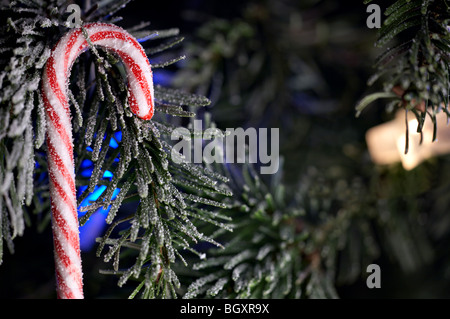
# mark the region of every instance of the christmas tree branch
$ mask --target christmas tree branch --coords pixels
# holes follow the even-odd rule
[[[78,58],[72,67],[68,85],[68,93],[73,123],[76,183],[81,226],[102,209],[109,209],[106,220],[111,226],[101,239],[97,255],[103,254],[106,262],[113,261],[113,273],[120,274],[119,285],[125,284],[130,277],[145,279],[144,296],[162,297],[175,296],[175,289],[180,286],[171,265],[178,259],[183,260],[183,250],[196,251],[191,245],[201,242],[208,242],[221,247],[215,240],[197,229],[194,221],[198,218],[212,225],[228,230],[227,219],[209,212],[209,207],[228,207],[216,198],[231,195],[224,185],[225,179],[197,164],[174,161],[171,156],[173,142],[166,133],[174,129],[161,114],[192,117],[194,113],[185,109],[209,105],[209,100],[204,97],[157,85],[155,87],[155,115],[150,122],[134,117],[128,107],[128,91],[124,66],[116,54],[91,45],[91,50]],[[2,28],[4,50],[1,61],[3,70],[0,75],[0,119],[2,123],[0,131],[0,235],[0,253],[3,253],[3,240],[13,252],[12,240],[24,233],[26,206],[34,206],[34,213],[49,216],[49,197],[47,168],[43,153],[46,128],[43,103],[38,90],[43,66],[54,44],[65,30],[65,8],[58,0],[47,3],[19,1],[11,4],[7,9],[8,18]],[[140,24],[130,30],[145,46],[149,55],[160,54],[181,42],[177,29],[156,31],[146,29],[148,25]],[[112,16],[129,1],[102,1],[87,9],[82,21],[119,21]],[[121,251],[127,249],[136,250],[135,259],[130,263],[128,258],[122,263]],[[167,67],[185,57],[181,56],[161,62],[152,67]],[[134,210],[129,211],[121,208],[124,203],[133,204]],[[91,194],[103,190],[95,200],[91,200]],[[86,41],[90,41],[85,31]]]
[[[376,46],[385,48],[389,43],[393,44],[380,55],[375,64],[376,70],[375,74],[368,80],[370,86],[378,80],[382,81],[384,91],[371,94],[361,100],[357,106],[357,116],[369,104],[380,98],[389,98],[387,109],[391,111],[398,107],[413,111],[419,123],[418,128],[420,132],[427,114],[431,118],[436,132],[436,114],[442,111],[448,114],[450,78],[450,36],[449,27],[450,21],[449,6],[447,0],[419,1],[411,1],[397,0],[384,11],[386,18],[380,30]]]

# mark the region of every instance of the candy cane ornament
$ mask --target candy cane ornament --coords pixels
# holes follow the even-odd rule
[[[58,298],[65,299],[83,299],[83,286],[76,199],[72,131],[71,118],[67,94],[70,70],[77,57],[89,47],[81,28],[77,28],[64,35],[53,49],[44,69],[41,92],[46,111],[47,126],[47,147],[51,202],[53,235]],[[114,25],[102,23],[91,23],[83,26],[91,43],[115,52],[122,60],[126,69],[129,88],[128,102],[133,113],[143,119],[148,120],[152,118],[154,110],[154,100],[153,81],[151,67],[147,57],[141,45],[129,34],[121,28]]]

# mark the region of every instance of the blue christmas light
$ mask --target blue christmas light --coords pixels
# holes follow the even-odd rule
[[[140,43],[142,43],[148,40],[157,36],[159,34],[155,33],[151,33],[153,34],[150,34],[141,38],[137,38],[136,40]]]
[[[105,220],[109,212],[110,206],[106,209],[99,208],[89,219],[84,225],[79,228],[80,234],[80,247],[82,251],[88,251],[92,249],[95,244],[96,238],[102,235],[106,226],[106,222]],[[80,219],[86,212],[81,212],[79,208],[87,206],[92,202],[97,200],[102,195],[106,188],[105,184],[95,187],[94,191],[87,196],[78,207],[78,215]],[[166,86],[172,84],[173,72],[162,70],[155,70],[153,73],[154,84],[158,84]],[[80,168],[81,170],[79,174],[83,177],[88,178],[91,176],[94,168],[94,163],[88,159],[84,159],[81,164]],[[108,147],[115,149],[119,147],[119,144],[122,140],[122,132],[118,131],[113,134]],[[103,175],[103,178],[111,180],[113,176],[112,172],[106,170]],[[87,186],[80,186],[78,189],[78,196],[82,194],[87,188]],[[115,199],[120,191],[118,188],[113,192],[112,199]],[[138,39],[139,42],[143,42],[149,39],[147,36],[146,38]],[[86,149],[91,152],[94,150],[89,145]],[[114,161],[120,161],[117,157]]]
[[[80,232],[80,247],[82,251],[87,251],[91,250],[95,243],[95,239],[100,236],[103,232],[105,228],[106,224],[105,220],[109,212],[110,206],[106,209],[99,208],[89,219],[84,225],[79,228]],[[97,200],[103,193],[107,187],[104,185],[100,185],[85,199],[83,200],[78,209],[85,206],[89,205],[91,201]],[[116,198],[120,191],[121,190],[117,188],[113,193],[112,199]],[[83,192],[87,187],[87,186],[80,187],[80,192]],[[86,213],[84,212],[79,212],[77,216],[81,217]]]
[[[111,138],[109,146],[114,149],[118,147],[118,142],[121,142],[122,138],[122,132],[120,131],[114,133],[112,138]]]
[[[89,251],[95,243],[95,239],[102,234],[106,226],[106,222],[105,220],[110,209],[110,206],[106,209],[99,208],[89,219],[84,225],[79,227],[80,235],[80,247],[82,251]],[[99,186],[95,187],[94,191],[87,196],[80,204],[78,208],[78,218],[82,217],[85,213],[80,211],[80,208],[87,206],[92,202],[98,199],[103,193],[107,187],[104,184]],[[80,174],[85,177],[91,176],[92,172],[92,166],[88,166],[90,160],[84,160],[81,166],[87,166],[87,169],[82,170]],[[78,187],[78,195],[82,194],[88,186],[86,185]],[[112,178],[113,174],[109,171],[105,171],[103,178]],[[114,199],[120,191],[118,188],[113,192],[112,199]]]
[[[158,84],[164,86],[169,86],[172,84],[173,76],[173,72],[165,70],[158,70],[160,69],[153,71],[153,79],[155,84]]]
[[[106,222],[105,220],[109,212],[110,206],[106,209],[99,208],[96,211],[83,226],[79,227],[80,235],[80,247],[82,251],[88,251],[92,249],[95,244],[95,241],[97,237],[101,236],[106,226]],[[92,202],[97,200],[107,188],[105,185],[95,186],[94,191],[87,196],[80,204],[78,208],[78,218],[82,217],[85,213],[80,211],[80,208],[87,206]],[[94,167],[94,163],[88,159],[82,161],[80,166],[81,170],[80,175],[89,178],[92,174]],[[111,139],[109,146],[114,149],[118,147],[119,143],[122,139],[122,132],[116,132]],[[103,178],[111,180],[114,174],[110,171],[106,170],[103,175]],[[87,186],[80,186],[78,189],[78,195],[82,194],[87,188]],[[117,188],[113,191],[112,199],[115,199],[121,189]],[[92,151],[92,147],[87,147],[87,151]]]

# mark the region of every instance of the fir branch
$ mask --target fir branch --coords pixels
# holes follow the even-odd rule
[[[393,41],[395,46],[391,49],[387,48],[378,58],[375,65],[377,69],[375,73],[368,82],[370,86],[377,80],[382,79],[384,91],[374,93],[362,99],[356,107],[358,116],[365,107],[379,98],[387,98],[391,100],[388,104],[390,109],[394,106],[418,112],[424,115],[429,114],[436,132],[436,124],[432,116],[442,110],[447,113],[450,82],[450,33],[448,28],[450,17],[446,0],[425,1],[410,1],[398,0],[388,7],[385,11],[386,18],[380,31],[376,45],[382,48]]]
[[[123,285],[131,278],[139,279],[138,290],[142,289],[143,297],[174,297],[179,286],[178,278],[171,267],[178,260],[185,262],[184,251],[195,251],[191,245],[201,241],[221,245],[196,228],[197,213],[206,207],[226,207],[216,197],[230,195],[223,185],[224,179],[215,173],[191,163],[178,164],[171,159],[172,142],[166,134],[174,128],[158,114],[168,113],[174,116],[195,116],[192,112],[182,109],[209,105],[207,98],[160,86],[154,87],[157,101],[156,115],[150,122],[141,120],[132,115],[127,104],[128,90],[122,62],[111,52],[95,48],[86,38],[92,49],[79,57],[73,65],[69,85],[69,99],[74,130],[76,187],[79,191],[78,206],[101,186],[107,186],[102,194],[78,210],[84,214],[80,219],[81,224],[86,223],[98,209],[110,209],[106,220],[111,226],[101,239],[97,254],[112,264],[114,274],[120,275],[118,285]],[[9,16],[1,26],[3,48],[0,78],[0,151],[0,263],[3,252],[3,240],[13,253],[12,239],[23,234],[27,205],[36,205],[32,209],[48,222],[49,208],[48,177],[33,181],[33,172],[37,176],[46,172],[46,163],[40,149],[45,147],[46,128],[43,102],[38,93],[41,72],[54,44],[65,30],[59,27],[65,25],[64,5],[57,1],[41,4],[28,1],[19,1],[7,9]],[[148,24],[141,24],[132,29],[146,47],[147,54],[160,54],[182,41],[178,29],[147,30]],[[83,21],[118,21],[112,16],[127,3],[126,1],[101,1],[86,10]],[[227,229],[229,220],[218,214],[204,214],[198,217],[212,226]],[[124,262],[120,253],[125,249],[137,250],[134,262]],[[90,160],[92,173],[89,177],[81,175],[82,165]],[[137,207],[134,212],[121,209],[125,202],[134,202]],[[165,67],[185,57],[181,56],[152,67]],[[169,41],[163,44],[152,41],[165,38]],[[115,139],[118,132],[123,136],[121,142]],[[35,171],[35,157],[40,164]],[[117,142],[117,146],[111,147],[112,140]],[[118,225],[122,226],[121,232],[116,231]],[[121,270],[122,264],[129,265]]]
[[[341,284],[356,282],[365,272],[365,267],[379,257],[381,244],[387,241],[393,245],[414,241],[412,233],[419,226],[414,222],[392,224],[386,221],[398,218],[395,208],[377,207],[378,198],[358,177],[348,181],[339,176],[332,177],[314,168],[306,169],[294,191],[287,191],[279,177],[273,176],[279,183],[263,182],[250,166],[244,165],[241,170],[229,174],[234,193],[239,194],[228,213],[233,219],[233,234],[221,233],[214,237],[224,244],[224,249],[211,249],[206,251],[206,259],[193,264],[193,271],[181,277],[183,298],[338,298],[337,289]],[[392,256],[407,272],[417,268],[422,258],[427,261],[429,250],[425,248],[416,254],[412,245],[405,251],[396,246]],[[396,202],[396,195],[392,193],[386,201]],[[427,242],[423,237],[423,232],[419,232],[422,243]],[[379,209],[391,216],[380,216]],[[374,175],[374,182],[379,180]]]
[[[0,140],[0,147],[2,156],[0,166],[0,217],[3,221],[0,233],[1,241],[6,240],[10,251],[14,251],[12,241],[14,237],[23,235],[26,215],[25,211],[34,201],[33,176],[35,172],[35,151],[42,147],[46,130],[45,120],[42,100],[38,91],[42,69],[50,54],[52,42],[57,31],[59,13],[49,3],[49,9],[28,1],[20,1],[1,8],[2,22],[0,29],[2,36],[1,42],[3,47],[2,58],[0,62],[0,115],[1,119]],[[3,19],[4,14],[8,17]],[[42,207],[46,207],[45,202]],[[40,211],[41,207],[36,210]]]
[[[176,164],[171,158],[171,145],[163,134],[155,131],[155,125],[168,132],[167,125],[154,119],[150,122],[143,121],[131,115],[126,107],[121,106],[127,92],[120,89],[120,83],[123,79],[120,62],[112,63],[108,68],[104,67],[106,52],[98,50],[94,61],[96,65],[92,93],[84,98],[85,104],[83,110],[89,114],[84,136],[78,157],[91,159],[94,164],[88,187],[78,200],[81,201],[101,183],[108,187],[97,200],[80,209],[87,212],[81,221],[85,223],[97,209],[111,207],[107,221],[113,225],[100,241],[99,255],[105,246],[110,246],[110,250],[105,253],[105,261],[113,260],[114,273],[120,275],[119,286],[123,285],[132,277],[141,281],[138,287],[145,287],[141,296],[174,296],[175,289],[179,286],[176,274],[171,270],[171,266],[182,254],[181,250],[190,249],[190,241],[195,243],[205,241],[221,246],[217,242],[197,230],[196,225],[189,220],[196,217],[194,211],[200,206],[225,206],[214,199],[215,194],[227,194],[216,180],[218,176],[189,163]],[[163,107],[156,108],[156,113],[164,111],[176,116],[193,115],[182,110],[181,106],[203,106],[210,102],[205,98],[168,88],[158,86],[154,88],[156,98],[164,103],[156,102]],[[133,265],[119,271],[121,260],[118,253],[125,247],[135,247],[138,251],[138,255]],[[125,200],[138,202],[137,210],[124,219],[119,207]],[[116,150],[109,150],[109,142],[116,130],[122,131],[122,139]],[[212,215],[202,220],[217,227],[228,229],[226,224],[215,220],[216,216]],[[116,235],[113,231],[118,224],[114,222],[117,217],[126,229]],[[113,176],[110,181],[100,178],[106,170],[113,172]],[[189,181],[196,181],[195,188],[188,189]],[[118,197],[112,199],[113,191],[120,188]],[[115,103],[119,108],[101,106]],[[184,245],[180,246],[178,241],[183,238]],[[115,162],[116,154],[120,154],[119,160]],[[79,186],[83,186],[83,181],[79,179]],[[152,262],[150,269],[145,263]],[[184,201],[193,202],[188,206]],[[89,144],[93,150],[87,151]],[[100,122],[96,118],[104,118]]]
[[[221,242],[225,242],[225,248],[221,250],[214,249],[207,252],[208,258],[193,265],[195,275],[191,274],[190,279],[191,283],[185,288],[184,298],[298,298],[306,293],[306,285],[313,285],[312,279],[316,276],[322,278],[322,271],[318,263],[308,265],[305,251],[300,247],[305,247],[310,237],[303,229],[296,230],[300,222],[295,210],[296,204],[292,206],[287,206],[284,192],[279,201],[275,201],[259,178],[251,168],[244,166],[241,173],[246,176],[247,184],[236,184],[239,189],[234,189],[235,194],[241,194],[239,200],[231,207],[234,226],[232,237],[224,235],[219,236]],[[326,284],[321,283],[314,286],[309,294],[311,295],[321,289],[325,291]],[[298,274],[306,272],[311,280],[299,280]],[[337,295],[332,289],[327,289],[326,297],[331,297]]]

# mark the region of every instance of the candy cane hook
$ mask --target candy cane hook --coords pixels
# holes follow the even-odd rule
[[[47,147],[51,202],[53,235],[58,298],[64,299],[83,298],[83,287],[76,200],[72,132],[71,119],[67,94],[68,81],[72,64],[83,51],[89,47],[81,28],[71,31],[61,38],[53,50],[45,66],[42,81],[42,96],[46,110],[47,126]],[[119,27],[113,25],[101,23],[91,23],[83,26],[91,43],[115,52],[122,60],[126,69],[129,88],[129,95],[128,100],[132,112],[142,119],[148,120],[152,118],[154,109],[154,100],[153,83],[151,67],[147,57],[141,45],[129,34]]]

